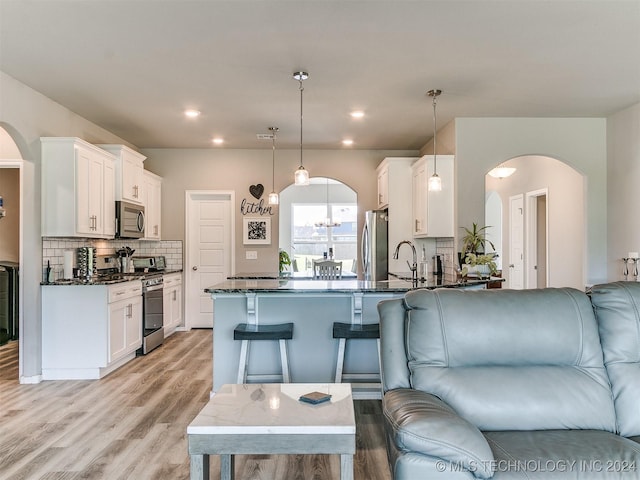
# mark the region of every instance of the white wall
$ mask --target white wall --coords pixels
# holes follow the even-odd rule
[[[608,179],[608,194],[607,198],[608,216],[607,228],[609,235],[609,239],[607,259],[608,265],[608,281],[623,280],[621,258],[625,257],[631,251],[636,252],[640,251],[640,219],[636,213],[640,204],[640,103],[629,108],[613,115],[607,119],[608,142],[607,140],[609,162],[607,171]]]
[[[163,239],[184,240],[184,194],[185,190],[232,190],[236,192],[236,205],[234,211],[236,218],[236,272],[275,272],[278,268],[278,256],[279,206],[275,206],[271,215],[272,241],[270,245],[254,245],[246,246],[242,244],[242,215],[240,208],[243,199],[257,201],[249,194],[249,186],[262,183],[266,189],[263,198],[266,207],[268,194],[271,190],[272,166],[270,150],[237,150],[212,148],[208,149],[146,149],[142,151],[147,157],[145,167],[164,178],[162,186],[162,223]],[[376,167],[386,156],[416,156],[416,151],[389,151],[345,150],[305,150],[304,165],[312,177],[329,177],[344,183],[357,193],[358,209],[358,232],[362,229],[365,211],[377,206],[377,180]],[[276,155],[275,189],[278,193],[293,182],[293,174],[299,164],[299,150],[279,150]],[[246,249],[258,252],[258,260],[245,260]]]
[[[0,71],[0,126],[7,131],[17,146],[23,161],[23,203],[20,207],[23,211],[23,263],[19,269],[24,282],[23,325],[20,334],[21,339],[22,373],[23,377],[35,377],[41,373],[41,316],[40,283],[42,276],[40,213],[40,146],[39,137],[44,136],[75,136],[93,143],[127,143],[118,137],[75,114],[69,110],[9,76]],[[4,152],[4,148],[0,146],[0,151]]]
[[[586,267],[582,285],[606,281],[607,275],[607,179],[606,119],[600,118],[457,118],[456,124],[456,223],[459,227],[471,225],[473,221],[484,225],[484,176],[492,168],[509,159],[525,155],[548,156],[562,161],[573,167],[586,177],[586,237],[582,240],[586,247],[585,255]]]
[[[486,175],[486,188],[499,194],[503,202],[502,219],[502,235],[505,247],[501,255],[503,259],[503,275],[508,281],[510,271],[507,267],[513,261],[509,258],[510,226],[509,197],[520,194],[525,198],[524,211],[525,226],[528,221],[529,210],[526,200],[526,193],[543,189],[548,189],[547,199],[548,203],[548,250],[547,255],[549,267],[549,287],[572,287],[584,290],[583,276],[585,244],[583,240],[585,236],[583,176],[567,165],[550,157],[534,156],[524,156],[508,161],[506,165],[517,169],[513,176],[500,180]]]

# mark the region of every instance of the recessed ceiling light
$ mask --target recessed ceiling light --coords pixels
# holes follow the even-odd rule
[[[354,111],[350,114],[352,118],[354,118],[359,119],[364,117],[364,112],[362,111]]]
[[[212,139],[212,142],[217,145],[224,143],[224,139],[219,137],[216,137]]]
[[[189,109],[184,111],[184,113],[186,117],[190,118],[194,118],[198,117],[201,113],[200,111],[193,109]]]
[[[345,139],[341,142],[346,146],[350,146],[354,143],[352,139]]]

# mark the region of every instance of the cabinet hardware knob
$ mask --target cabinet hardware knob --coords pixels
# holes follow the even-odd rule
[[[198,269],[198,267],[197,266],[193,266],[192,269],[193,271],[197,271]]]

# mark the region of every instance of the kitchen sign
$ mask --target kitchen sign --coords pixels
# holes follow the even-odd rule
[[[259,202],[255,202],[251,199],[243,198],[241,202],[240,210],[242,215],[253,214],[257,214],[262,216],[267,215],[274,215],[273,207],[269,205],[265,205],[264,199],[260,199],[264,192],[264,186],[260,184],[249,186],[249,193]]]

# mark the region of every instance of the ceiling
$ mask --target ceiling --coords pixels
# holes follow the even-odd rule
[[[304,84],[304,148],[337,149],[344,138],[352,138],[356,149],[420,149],[433,135],[433,109],[427,90],[443,89],[437,105],[439,127],[456,117],[604,117],[640,101],[640,0],[380,1],[341,0],[250,1],[130,0],[0,0],[0,70],[140,148],[271,148],[271,142],[255,137],[273,125],[279,127],[278,148],[299,148],[300,136],[300,95],[293,71],[306,70],[311,76]],[[186,119],[182,113],[187,107],[202,111],[198,119]],[[354,109],[364,110],[365,118],[356,121],[348,114]],[[226,139],[221,147],[210,143],[215,135]]]

